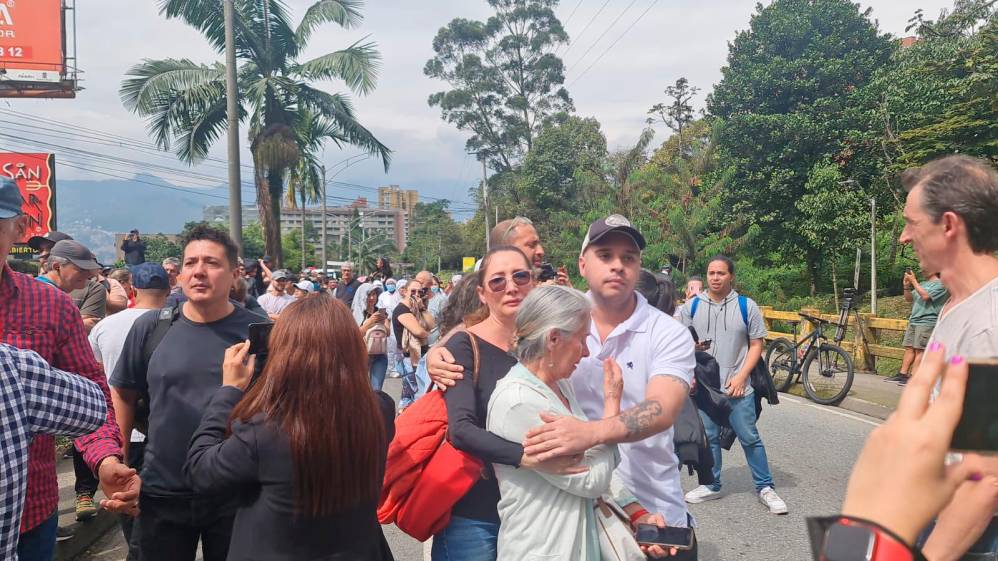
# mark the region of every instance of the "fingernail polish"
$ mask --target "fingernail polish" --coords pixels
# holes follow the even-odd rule
[[[928,350],[931,352],[936,352],[940,350],[941,350],[942,346],[939,342],[934,342],[929,345]]]
[[[972,481],[980,481],[984,478],[983,477],[982,473],[978,472],[974,472],[970,477],[969,479]]]
[[[950,359],[950,363],[953,365],[958,365],[964,362],[964,358],[963,357],[959,355],[955,355]]]

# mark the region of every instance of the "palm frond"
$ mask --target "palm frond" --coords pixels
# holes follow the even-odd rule
[[[342,79],[350,89],[361,94],[367,94],[374,90],[380,69],[381,56],[373,42],[361,43],[362,39],[344,49],[323,55],[291,68],[291,73],[299,75],[309,80]]]
[[[347,143],[365,150],[381,158],[386,172],[390,166],[392,151],[379,140],[355,118],[352,106],[347,96],[340,94],[330,94],[303,84],[298,91],[298,98],[301,106],[329,119],[338,129],[339,135]]]
[[[306,44],[317,27],[324,23],[336,23],[345,30],[359,25],[363,18],[360,9],[362,5],[362,0],[319,0],[309,7],[296,30],[297,43],[302,46]]]

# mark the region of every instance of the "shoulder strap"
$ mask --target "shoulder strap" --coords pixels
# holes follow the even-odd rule
[[[747,298],[747,297],[740,294],[738,296],[738,302],[741,315],[744,325],[748,326]]]
[[[699,301],[699,297],[695,294],[691,303],[691,320],[696,314],[697,310]]]
[[[477,389],[478,380],[479,378],[480,362],[479,347],[475,335],[469,332],[468,334],[471,344],[473,356],[473,370],[472,374],[473,384]]]
[[[179,304],[172,307],[164,308],[160,311],[156,326],[147,338],[143,347],[143,359],[146,365],[148,365],[154,352],[165,336],[167,332],[179,316],[180,311]]]

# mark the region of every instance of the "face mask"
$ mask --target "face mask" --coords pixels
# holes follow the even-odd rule
[[[387,287],[386,288],[388,293],[392,294],[396,292],[396,285],[387,285]]]
[[[435,294],[440,294],[441,292],[441,288],[437,286],[433,286],[435,287],[432,287],[432,292]]]

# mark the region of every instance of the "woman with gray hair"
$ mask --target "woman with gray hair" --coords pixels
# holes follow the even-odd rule
[[[620,458],[616,445],[599,445],[588,450],[579,462],[586,470],[572,474],[556,474],[499,464],[494,465],[502,499],[499,504],[500,526],[498,541],[498,560],[600,561],[601,555],[594,510],[595,499],[608,494],[637,522],[664,526],[662,515],[650,515],[613,474]],[[522,303],[516,319],[516,357],[519,362],[498,382],[489,402],[487,417],[487,430],[500,437],[515,442],[523,442],[528,431],[541,423],[540,414],[570,415],[587,420],[568,380],[581,360],[589,355],[587,340],[591,327],[591,304],[581,292],[562,286],[542,286],[533,289]],[[619,415],[623,384],[622,371],[611,358],[604,361],[604,417]],[[656,546],[642,550],[656,557],[666,556],[665,549]]]

